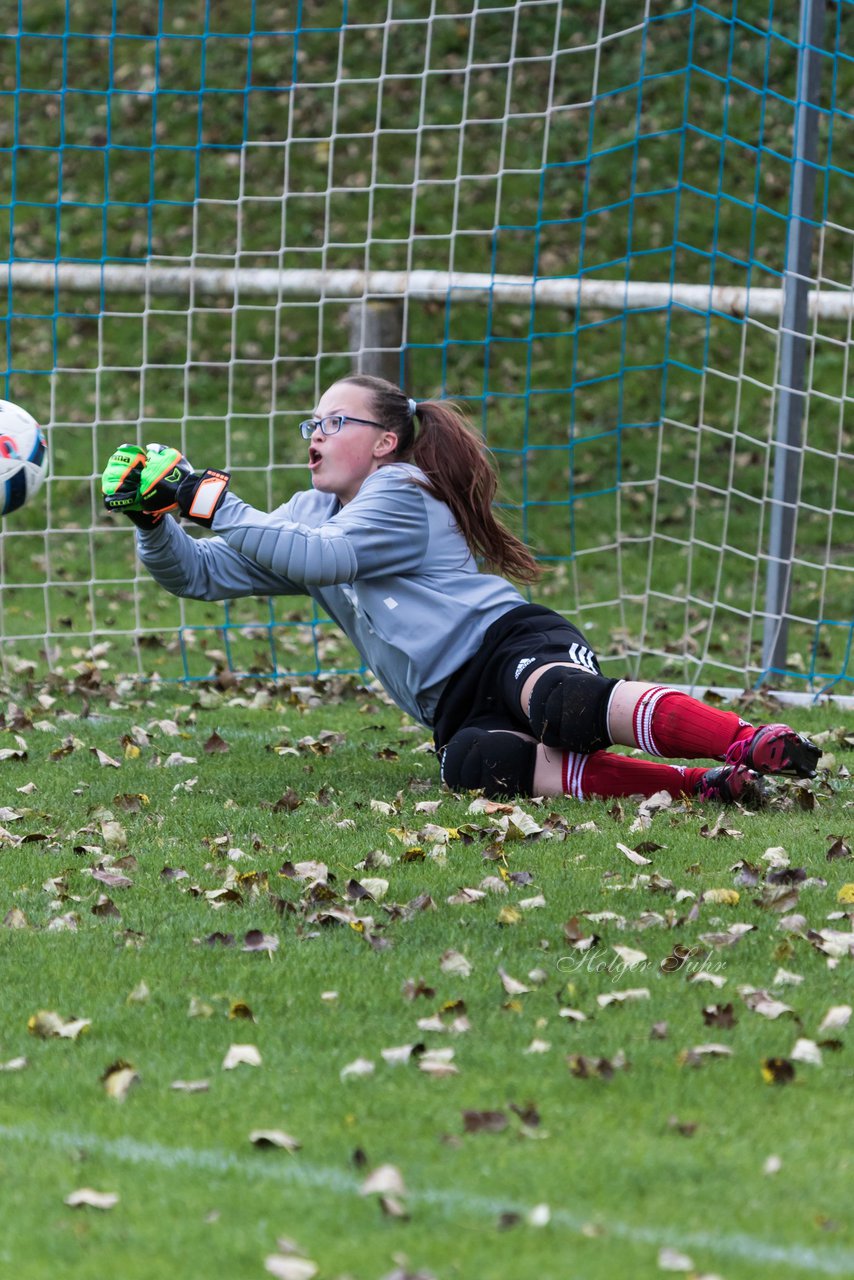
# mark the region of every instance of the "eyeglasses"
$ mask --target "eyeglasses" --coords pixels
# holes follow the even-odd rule
[[[345,414],[329,415],[319,419],[308,419],[299,423],[299,428],[302,438],[309,440],[319,426],[323,435],[330,435],[337,434],[346,422],[352,422],[384,429],[383,425],[373,421],[361,419]]]

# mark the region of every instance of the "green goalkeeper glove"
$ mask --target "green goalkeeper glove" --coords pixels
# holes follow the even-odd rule
[[[140,478],[146,463],[146,450],[134,444],[123,444],[111,456],[102,475],[102,492],[104,505],[108,511],[125,515],[140,528],[152,528],[161,516],[143,511],[139,490]]]
[[[157,444],[149,444],[146,450],[146,462],[139,479],[139,494],[142,511],[158,520],[166,511],[174,511],[207,527],[211,527],[214,516],[226,493],[230,477],[228,473],[209,469],[202,472],[194,471],[187,459],[177,449]]]

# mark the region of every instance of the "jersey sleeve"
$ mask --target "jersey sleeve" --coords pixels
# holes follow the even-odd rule
[[[221,600],[252,596],[303,594],[302,585],[282,578],[240,554],[220,538],[192,538],[174,519],[164,518],[152,530],[137,530],[137,552],[144,566],[158,584],[171,594],[184,598],[207,600]]]
[[[370,476],[352,501],[316,527],[287,519],[287,508],[266,515],[229,494],[214,518],[214,531],[233,550],[276,577],[310,588],[352,583],[357,579],[412,573],[422,567],[427,551],[429,531],[423,490],[395,468],[386,467]]]

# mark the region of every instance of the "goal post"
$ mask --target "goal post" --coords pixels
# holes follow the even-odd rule
[[[125,439],[179,444],[197,466],[227,466],[238,494],[268,510],[308,483],[297,425],[333,378],[368,365],[404,380],[415,397],[446,396],[464,404],[497,457],[503,515],[532,544],[546,571],[536,595],[585,629],[608,673],[738,689],[761,682],[806,693],[851,689],[854,581],[850,348],[854,295],[854,0],[788,9],[770,1],[478,0],[325,0],[309,7],[289,0],[156,8],[45,1],[0,32],[0,231],[5,363],[0,396],[23,404],[47,426],[52,469],[33,504],[4,520],[0,548],[0,654],[8,671],[115,668],[153,678],[205,678],[212,672],[333,675],[358,665],[346,642],[298,596],[208,605],[165,597],[137,565],[128,527],[101,510],[97,483],[107,455]]]

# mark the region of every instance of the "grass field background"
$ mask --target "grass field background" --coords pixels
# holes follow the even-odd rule
[[[2,735],[0,1110],[4,1212],[3,1267],[18,1277],[196,1275],[256,1276],[292,1240],[322,1276],[654,1277],[669,1263],[725,1278],[850,1274],[854,1250],[846,1119],[852,1072],[849,1028],[824,1024],[830,1009],[851,1002],[850,727],[830,707],[797,716],[824,743],[823,773],[814,783],[777,783],[771,807],[759,815],[689,803],[658,812],[638,830],[638,803],[548,801],[489,814],[442,790],[424,733],[372,691],[341,680],[321,691],[254,684],[136,690],[105,665],[100,676],[12,690]],[[42,1038],[28,1023],[47,1013],[92,1022],[74,1038]],[[82,1187],[120,1197],[106,1211],[63,1203]],[[254,1130],[281,1130],[300,1143],[297,1151],[252,1146]],[[368,1177],[390,1164],[404,1187],[380,1173],[390,1204],[359,1192]],[[233,1044],[255,1046],[262,1062],[222,1069]],[[434,1050],[454,1051],[450,1063],[424,1070]],[[773,719],[773,707],[755,703],[749,714]],[[650,859],[636,866],[619,845]]]
[[[781,284],[791,183],[796,16],[752,6],[654,6],[643,31],[633,6],[607,4],[598,49],[599,4],[445,5],[430,24],[421,0],[392,5],[390,43],[369,6],[169,5],[162,12],[43,1],[2,35],[0,239],[12,261],[481,270],[531,275],[765,287]],[[579,620],[610,668],[681,680],[749,684],[760,639],[779,336],[777,321],[672,308],[619,313],[454,299],[406,306],[406,347],[412,393],[460,397],[483,427],[500,463],[506,513],[548,566],[539,596]],[[240,495],[267,508],[307,483],[296,425],[330,381],[350,369],[349,301],[240,298],[30,292],[8,285],[2,393],[50,423],[51,476],[45,498],[5,524],[0,566],[4,655],[17,637],[48,638],[55,667],[106,631],[126,646],[127,662],[148,672],[206,674],[211,665],[193,651],[157,647],[161,635],[221,646],[224,623],[238,670],[298,670],[322,666],[312,645],[295,655],[292,603],[241,611],[172,603],[140,581],[129,536],[100,510],[98,478],[111,449],[128,438],[180,442],[196,465],[230,465]],[[817,320],[809,343],[804,460],[792,605],[791,678],[848,676],[851,553],[848,325]],[[850,288],[852,249],[849,212],[854,143],[846,104],[853,79],[847,2],[827,16],[814,270],[827,292]],[[261,648],[244,643],[243,621],[268,628]]]

